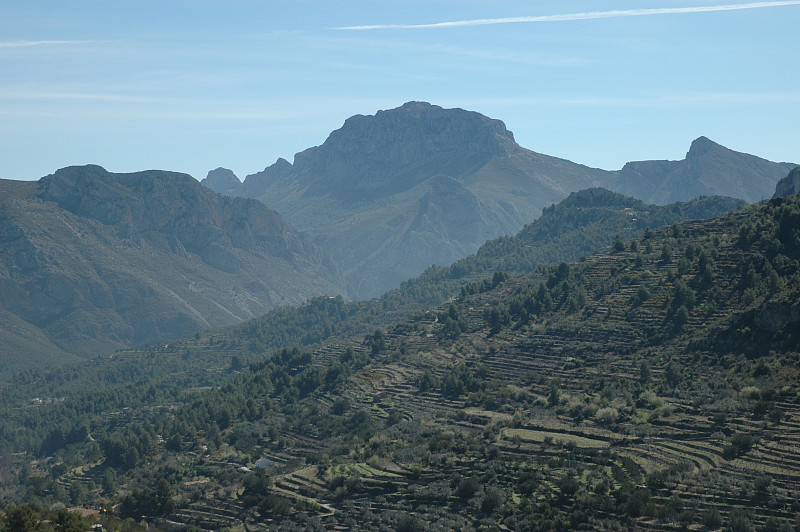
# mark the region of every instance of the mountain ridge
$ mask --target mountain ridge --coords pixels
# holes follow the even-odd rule
[[[0,303],[4,309],[0,322],[8,341],[0,348],[5,365],[20,360],[12,345],[24,345],[36,330],[59,348],[48,355],[47,345],[37,351],[41,359],[28,358],[28,364],[57,363],[64,352],[83,357],[137,345],[168,340],[207,327],[232,323],[257,316],[280,304],[299,303],[315,295],[340,293],[341,280],[323,252],[286,224],[279,215],[254,199],[227,197],[211,191],[186,174],[155,171],[113,174],[96,165],[64,168],[35,182],[0,181],[2,216],[0,220],[0,236],[4,244],[0,253]]]
[[[258,173],[247,176],[238,193],[257,198],[284,215],[294,227],[309,233],[316,243],[331,254],[348,281],[348,296],[358,299],[375,297],[433,264],[446,265],[473,252],[487,239],[514,232],[540,214],[541,208],[564,197],[569,191],[593,186],[608,173],[521,148],[502,122],[468,110],[443,108],[423,102],[410,102],[395,109],[348,118],[342,127],[332,132],[323,144],[297,153],[293,164],[282,159]],[[445,183],[449,190],[464,198],[471,209],[442,199]],[[478,229],[471,234],[463,230],[453,238],[444,228],[453,222]],[[419,213],[430,208],[433,197],[436,208],[419,217]]]
[[[626,164],[608,186],[612,190],[641,199],[649,203],[664,204],[685,200],[702,195],[724,195],[753,202],[769,198],[776,182],[794,166],[790,163],[777,163],[752,155],[728,149],[702,135],[693,141],[684,159],[675,161],[633,161]]]
[[[616,172],[596,169],[519,147],[503,122],[473,111],[447,109],[424,102],[408,102],[397,108],[349,118],[320,145],[296,153],[293,164],[281,158],[263,171],[248,175],[234,194],[257,198],[283,215],[294,226],[309,233],[334,258],[346,278],[348,295],[356,300],[376,297],[433,264],[443,267],[475,251],[487,239],[514,233],[540,215],[541,209],[577,190],[600,186],[654,204],[662,205],[705,195],[731,196],[751,202],[770,196],[775,183],[792,167],[730,150],[702,136],[694,140],[682,161],[632,161]],[[439,201],[434,214],[416,217],[441,189],[443,176],[454,180],[449,189],[466,203]],[[474,229],[472,237],[464,230],[455,237],[442,228],[454,222]]]

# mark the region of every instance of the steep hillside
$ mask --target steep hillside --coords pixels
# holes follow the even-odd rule
[[[494,276],[488,283],[472,283],[453,301],[352,341],[327,344],[310,353],[287,349],[255,356],[245,329],[235,342],[206,337],[117,356],[135,362],[140,370],[132,380],[90,371],[46,379],[31,373],[4,390],[0,434],[9,474],[2,485],[9,501],[40,500],[40,508],[67,499],[114,509],[102,522],[116,526],[121,518],[148,519],[151,529],[167,529],[178,523],[204,528],[313,529],[477,530],[500,525],[512,530],[727,529],[791,529],[800,510],[800,335],[800,197],[768,201],[718,219],[674,224],[573,264],[564,263],[519,277]],[[228,381],[212,389],[187,362],[211,350],[231,357],[228,365],[207,373]],[[168,360],[173,371],[148,378],[146,368],[155,360]]]
[[[686,200],[704,195],[720,195],[742,199],[748,202],[754,202],[771,197],[777,181],[786,175],[795,165],[790,163],[776,163],[751,155],[730,150],[703,136],[693,141],[685,159],[678,161],[647,161],[629,162],[621,169],[607,187],[623,194],[639,198],[649,203],[662,204]]]
[[[286,225],[279,215],[254,200],[225,197],[208,190],[187,175],[156,171],[114,175],[97,166],[68,167],[36,182],[0,181],[0,240],[0,305],[4,341],[0,345],[1,368],[57,364],[122,348],[172,339],[203,328],[233,323],[257,316],[281,304],[297,304],[314,295],[339,293],[337,278],[317,248]]]

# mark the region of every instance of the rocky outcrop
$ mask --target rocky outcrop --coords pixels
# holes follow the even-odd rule
[[[800,330],[800,302],[770,302],[763,307],[758,313],[754,315],[754,322],[758,327],[771,332],[779,331],[788,327],[791,330]]]
[[[800,190],[800,165],[791,171],[788,175],[779,181],[776,185],[775,192],[773,196],[774,198],[793,195],[797,194]]]

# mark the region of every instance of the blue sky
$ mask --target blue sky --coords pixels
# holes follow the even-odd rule
[[[704,135],[728,147],[778,161],[800,162],[800,111],[800,2],[633,1],[479,1],[459,0],[395,1],[390,0],[334,1],[77,0],[73,1],[5,0],[0,4],[0,178],[37,179],[67,165],[94,163],[120,173],[154,168],[186,172],[199,179],[218,166],[231,168],[242,178],[308,147],[320,144],[352,114],[370,114],[414,100],[473,110],[504,121],[522,147],[592,166],[615,170],[629,160],[682,158],[694,138]]]

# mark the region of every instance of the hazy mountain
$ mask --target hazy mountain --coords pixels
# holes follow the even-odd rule
[[[771,197],[776,182],[796,165],[789,163],[776,163],[751,155],[730,150],[703,136],[693,141],[685,159],[678,161],[643,161],[627,163],[608,184],[608,188],[650,203],[665,204],[677,201],[683,201],[703,195],[719,195],[737,198],[752,202]]]
[[[800,192],[800,166],[793,169],[790,173],[776,184],[775,192],[773,197],[777,197],[794,195]]]
[[[320,251],[307,239],[290,228],[279,215],[256,200],[223,196],[201,186],[189,175],[156,171],[113,175],[97,166],[67,167],[36,182],[0,181],[0,299],[3,336],[0,349],[3,365],[61,362],[74,359],[63,354],[90,356],[120,348],[175,338],[205,327],[233,323],[253,317],[282,304],[299,303],[314,295],[340,293],[338,279]]]
[[[218,192],[233,196],[239,196],[241,191],[242,183],[231,170],[223,168],[218,168],[208,172],[207,177],[201,181],[201,184]]]
[[[477,250],[488,239],[515,232],[539,215],[542,208],[565,197],[570,191],[591,187],[608,178],[609,173],[520,148],[502,122],[462,109],[447,109],[420,102],[410,102],[396,109],[380,111],[373,116],[352,116],[321,145],[296,154],[294,164],[283,160],[245,179],[241,194],[257,198],[284,215],[292,225],[311,234],[319,245],[330,252],[348,282],[348,294],[356,299],[374,297],[434,264],[446,265]]]
[[[321,145],[296,154],[294,164],[282,159],[258,174],[249,175],[240,186],[230,172],[223,180],[219,168],[203,184],[225,193],[257,198],[286,217],[291,224],[311,234],[317,244],[329,251],[348,282],[348,295],[353,298],[371,298],[418,274],[432,264],[445,265],[473,253],[486,239],[513,233],[539,216],[542,208],[566,197],[571,192],[599,185],[649,203],[664,204],[692,199],[702,195],[722,195],[752,202],[771,196],[775,183],[793,167],[787,163],[776,163],[725,148],[702,136],[693,142],[685,160],[630,162],[621,171],[603,171],[521,148],[502,122],[464,109],[446,109],[423,102],[410,102],[398,108],[367,116],[353,115]]]

